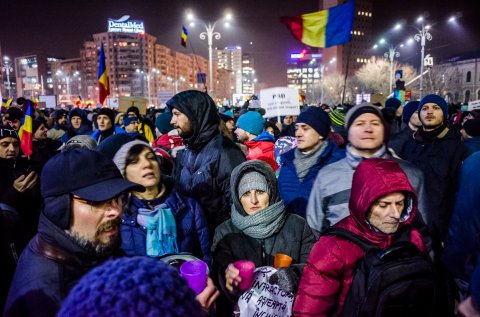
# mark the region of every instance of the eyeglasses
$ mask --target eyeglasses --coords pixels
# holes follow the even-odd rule
[[[103,201],[99,201],[99,202],[83,199],[77,196],[72,195],[72,199],[79,202],[83,204],[87,204],[96,209],[102,209],[115,208],[117,207],[122,208],[125,203],[127,200],[127,194],[123,193],[109,200]]]

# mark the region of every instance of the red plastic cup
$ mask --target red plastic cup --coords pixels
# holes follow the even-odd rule
[[[180,273],[182,277],[186,280],[189,286],[197,295],[201,293],[205,288],[207,284],[207,269],[208,267],[206,263],[201,260],[191,260],[193,261],[188,261],[184,263],[180,266]]]
[[[238,286],[239,290],[243,290],[242,291],[246,290],[250,288],[253,280],[254,270],[255,270],[255,266],[254,262],[247,260],[240,260],[233,263],[234,267],[238,269],[239,271],[239,276],[241,277],[241,281]]]

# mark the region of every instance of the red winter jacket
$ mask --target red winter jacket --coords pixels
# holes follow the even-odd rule
[[[278,168],[278,166],[275,160],[274,155],[274,143],[266,141],[261,141],[251,140],[244,143],[247,148],[247,160],[255,160],[255,159],[264,161],[270,165],[275,172]]]
[[[343,238],[332,236],[321,236],[312,249],[303,272],[294,306],[294,316],[330,316],[335,313],[341,315],[345,298],[352,283],[355,265],[364,255],[364,251],[357,245]],[[349,202],[350,215],[335,225],[347,229],[358,235],[362,236],[383,249],[391,244],[392,234],[385,234],[371,227],[366,220],[366,215],[373,203],[379,198],[394,192],[399,192],[407,193],[406,209],[402,215],[400,227],[409,225],[417,211],[417,198],[404,172],[396,162],[390,160],[374,158],[363,160],[356,169],[353,177],[351,194]],[[417,246],[420,250],[425,251],[421,236],[417,229],[411,228],[411,242]]]

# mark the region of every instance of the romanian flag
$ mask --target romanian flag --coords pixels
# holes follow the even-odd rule
[[[23,120],[22,126],[20,128],[19,132],[20,142],[20,146],[22,151],[25,156],[29,157],[32,153],[32,122],[33,124],[32,117],[32,104],[29,100],[28,103]]]
[[[282,17],[281,22],[285,24],[295,38],[307,45],[313,47],[320,47],[324,48],[342,44],[351,40],[351,33],[353,28],[354,8],[354,0],[349,1],[349,2],[324,10],[306,14],[295,17]]]
[[[99,90],[99,104],[103,104],[107,96],[110,94],[109,85],[108,71],[106,66],[105,57],[103,46],[103,41],[101,44],[99,60],[98,74]]]
[[[13,100],[12,98],[4,99],[2,98],[1,113],[5,113],[10,106]]]
[[[186,29],[184,25],[182,25],[181,41],[181,45],[184,47],[186,47],[188,34],[188,30]]]

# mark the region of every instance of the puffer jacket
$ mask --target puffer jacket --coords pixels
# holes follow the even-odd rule
[[[281,166],[278,180],[279,182],[279,189],[281,196],[284,201],[288,211],[299,215],[305,218],[310,194],[316,178],[320,170],[325,166],[340,160],[345,157],[345,152],[343,149],[339,149],[333,142],[327,141],[328,143],[326,147],[320,155],[316,163],[311,166],[307,174],[302,181],[298,178],[294,162],[295,154],[295,149],[290,150],[281,156]]]
[[[340,316],[342,312],[344,302],[353,280],[356,264],[366,254],[359,246],[347,239],[335,236],[321,236],[309,255],[300,283],[294,306],[294,316],[330,316],[336,313]],[[379,198],[388,194],[399,191],[407,193],[406,208],[402,217],[399,227],[410,226],[417,211],[417,199],[413,189],[401,167],[395,161],[374,158],[363,160],[356,169],[353,180],[349,206],[351,215],[339,222],[336,226],[346,229],[365,238],[380,248],[385,248],[390,245],[393,234],[385,234],[369,225],[366,218],[372,204]],[[411,228],[411,242],[421,250],[425,251],[421,236],[417,229]]]
[[[274,146],[275,140],[274,136],[269,133],[265,131],[249,142],[248,140],[244,143],[247,148],[247,154],[246,156],[247,160],[254,160],[256,159],[264,161],[270,165],[275,172],[279,168],[274,158]]]
[[[214,102],[207,94],[192,90],[179,93],[166,103],[170,110],[174,108],[186,115],[192,125],[192,134],[188,137],[184,138],[185,150],[177,154],[174,173],[175,185],[180,194],[193,198],[202,206],[209,226],[210,232],[214,232],[215,228],[230,217],[230,192],[229,181],[232,170],[238,165],[246,160],[245,156],[239,148],[232,141],[220,134],[218,127],[220,119]]]
[[[184,197],[174,190],[170,190],[162,197],[146,201],[132,196],[130,202],[127,206],[122,215],[122,248],[128,256],[141,256],[146,255],[146,229],[137,223],[138,208],[144,208],[153,209],[157,206],[166,203],[171,210],[176,222],[177,230],[177,243],[179,252],[187,252],[192,254],[197,257],[201,258],[209,264],[211,260],[210,241],[208,228],[203,211],[198,203],[192,199]]]

